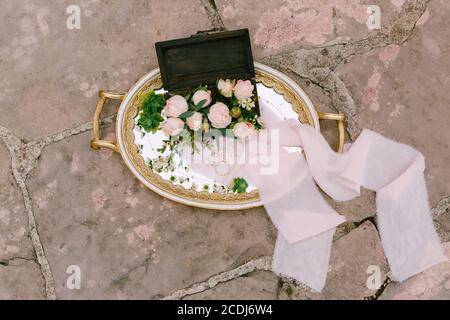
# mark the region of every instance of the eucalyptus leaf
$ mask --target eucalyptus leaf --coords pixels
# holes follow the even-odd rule
[[[188,118],[194,114],[194,111],[187,111],[183,113],[178,117],[181,119],[185,121]]]
[[[208,115],[208,111],[204,108],[203,108],[198,111],[206,116]]]
[[[195,107],[195,110],[198,111],[203,108],[203,107],[205,104],[207,100],[205,99],[201,100]]]

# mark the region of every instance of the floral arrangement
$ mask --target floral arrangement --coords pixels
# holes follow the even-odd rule
[[[216,87],[200,86],[196,89],[188,91],[186,95],[169,93],[165,94],[158,94],[152,91],[142,97],[137,124],[144,132],[155,133],[160,130],[169,137],[157,151],[163,154],[170,150],[167,156],[160,156],[148,163],[156,172],[165,171],[174,171],[173,155],[177,152],[177,148],[185,141],[192,141],[192,150],[195,151],[194,137],[195,133],[208,133],[211,129],[215,129],[225,135],[232,136],[238,139],[246,139],[253,135],[255,131],[264,128],[259,116],[259,110],[257,106],[257,97],[254,84],[249,80],[242,80],[218,79]],[[241,193],[246,191],[248,184],[243,178],[236,178],[230,188],[231,192]],[[184,139],[185,135],[190,135],[189,139]]]
[[[146,132],[155,132],[160,129],[169,137],[174,137],[179,135],[185,130],[191,133],[200,130],[207,132],[212,128],[222,131],[230,129],[235,137],[244,139],[250,136],[257,130],[263,127],[256,108],[257,102],[254,85],[250,80],[242,80],[218,79],[216,88],[211,90],[206,86],[201,86],[192,93],[184,96],[178,94],[171,95],[167,100],[163,94],[159,95],[152,91],[143,97],[139,115],[138,126]]]

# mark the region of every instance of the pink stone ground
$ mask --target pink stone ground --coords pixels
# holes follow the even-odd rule
[[[92,117],[98,89],[128,90],[137,79],[157,65],[153,46],[155,41],[187,36],[199,30],[249,27],[256,60],[282,70],[301,85],[320,111],[338,111],[346,113],[349,143],[365,127],[415,147],[425,154],[427,161],[426,177],[435,224],[450,256],[450,186],[449,115],[450,55],[449,38],[450,2],[442,0],[330,0],[322,1],[302,0],[258,1],[228,0],[150,1],[144,5],[142,1],[27,1],[7,0],[2,2],[0,40],[0,157],[0,298],[27,299],[137,298],[166,299],[365,299],[450,299],[450,264],[441,264],[400,284],[391,281],[377,229],[373,193],[365,191],[360,199],[344,203],[330,203],[350,221],[336,233],[327,285],[322,293],[313,292],[288,279],[280,278],[269,270],[276,233],[263,208],[228,213],[192,208],[166,200],[146,189],[135,179],[116,154],[108,151],[94,151],[89,148]],[[366,25],[368,4],[377,4],[381,9],[382,30],[371,32]],[[81,9],[81,30],[69,30],[66,26],[66,7],[77,3]],[[69,290],[67,267],[78,265],[81,271],[81,290]],[[105,112],[104,131],[110,139],[114,137],[113,126],[116,104],[111,103]],[[367,286],[368,266],[379,266],[382,288],[376,289]],[[331,144],[336,141],[334,123],[323,123],[323,132]]]

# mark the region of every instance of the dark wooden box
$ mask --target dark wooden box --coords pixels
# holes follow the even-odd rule
[[[199,33],[188,38],[177,39],[168,41],[158,42],[155,45],[164,89],[171,91],[196,87],[200,85],[207,85],[215,88],[217,79],[234,79],[251,80],[255,85],[255,72],[248,28],[240,30],[209,33]]]

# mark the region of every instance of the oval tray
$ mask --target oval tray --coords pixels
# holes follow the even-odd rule
[[[146,137],[135,124],[139,106],[141,102],[140,96],[152,90],[163,90],[159,69],[155,69],[143,77],[132,87],[128,93],[101,92],[94,118],[93,138],[91,142],[92,148],[97,149],[103,147],[110,148],[120,153],[125,163],[135,176],[146,186],[160,195],[177,202],[193,206],[212,209],[229,210],[237,210],[255,207],[262,205],[255,187],[247,193],[217,192],[212,188],[207,191],[200,191],[180,183],[171,181],[168,174],[154,172],[146,163],[148,157],[155,148],[155,143],[164,136]],[[305,93],[297,84],[282,73],[265,65],[255,62],[256,76],[259,98],[267,108],[271,108],[280,118],[296,118],[302,123],[313,126],[316,130],[320,130],[319,119],[338,120],[339,137],[338,150],[342,150],[344,134],[344,116],[340,114],[332,114],[317,112],[311,101]],[[119,109],[116,122],[116,129],[117,143],[101,140],[100,136],[99,119],[104,104],[107,98],[123,100]],[[204,184],[204,179],[198,177],[191,172],[193,179],[200,179]],[[208,184],[214,182],[208,180]],[[143,147],[147,143],[151,144]]]

